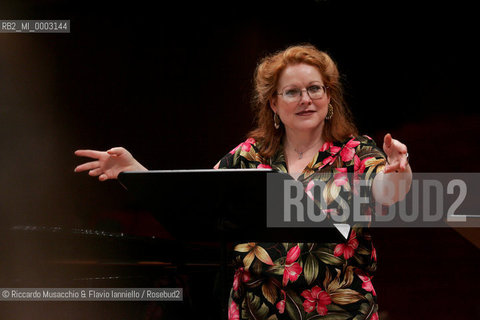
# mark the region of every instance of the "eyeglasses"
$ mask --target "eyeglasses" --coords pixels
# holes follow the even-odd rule
[[[328,87],[321,85],[313,85],[305,89],[292,88],[284,90],[282,93],[277,93],[277,95],[282,95],[286,102],[296,102],[300,101],[303,94],[303,91],[306,91],[309,96],[312,100],[316,100],[322,98],[325,94]]]

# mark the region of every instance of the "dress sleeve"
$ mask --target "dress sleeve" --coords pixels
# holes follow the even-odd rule
[[[361,142],[356,151],[356,154],[361,162],[360,166],[364,165],[364,173],[366,174],[366,178],[368,179],[373,176],[374,177],[376,173],[380,172],[383,170],[386,163],[386,156],[382,149],[378,147],[373,139],[367,136],[363,136],[358,139]]]
[[[372,187],[373,181],[376,175],[384,170],[386,162],[386,156],[382,149],[378,147],[373,139],[367,136],[361,136],[356,139],[361,143],[355,148],[354,165],[354,175],[355,179],[360,179],[365,180],[366,186],[356,190],[355,182],[353,192],[361,197],[367,197],[369,202],[361,205],[361,214],[365,216],[374,214],[375,207],[376,203],[372,195]],[[357,240],[352,240],[358,246],[354,258],[356,264],[370,275],[373,275],[376,269],[376,253],[369,230],[370,223],[366,222],[353,221],[350,237]]]
[[[237,160],[239,155],[235,156],[235,149],[234,149],[228,153],[218,161],[214,168],[218,169],[239,168],[239,161],[235,161],[236,158]]]
[[[382,149],[378,147],[373,139],[367,136],[363,136],[357,139],[360,141],[360,145],[356,149],[355,153],[357,157],[354,171],[359,174],[362,179],[366,180],[367,187],[365,196],[369,197],[371,206],[375,204],[372,194],[372,187],[373,181],[376,175],[384,170],[386,163],[386,156]]]
[[[258,152],[254,138],[248,138],[247,140],[241,143],[224,156],[214,167],[216,169],[228,169],[251,168],[260,168],[264,167],[262,164],[262,159]]]

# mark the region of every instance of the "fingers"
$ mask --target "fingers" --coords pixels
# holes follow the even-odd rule
[[[83,157],[95,158],[98,159],[103,155],[105,154],[105,152],[94,150],[76,150],[75,153],[75,155]]]
[[[408,157],[406,152],[405,152],[402,157],[401,161],[400,168],[402,171],[405,171],[409,163],[408,161]]]
[[[392,160],[385,166],[384,173],[397,172],[403,172],[407,170],[408,164],[408,159],[406,153],[405,154],[401,154],[401,156]]]
[[[389,148],[390,148],[392,144],[392,139],[393,141],[391,134],[387,133],[384,138],[384,147]]]
[[[397,140],[393,139],[393,141],[392,145],[393,145],[395,150],[399,153],[403,155],[407,153],[407,149],[406,145]]]
[[[401,162],[403,162],[407,161],[407,146],[397,140],[393,140],[392,146],[390,154],[390,158],[395,159],[397,159]]]
[[[98,177],[101,182],[110,179],[115,179],[117,174],[118,168],[128,168],[129,164],[128,160],[132,159],[135,161],[129,152],[122,147],[114,147],[107,151],[87,150],[76,150],[74,155],[96,159],[96,161],[91,161],[77,166],[74,170],[74,172],[78,172],[87,171],[90,176]],[[112,171],[115,166],[117,169]],[[120,156],[121,158],[113,159]]]
[[[92,161],[90,162],[89,162],[82,164],[78,166],[74,169],[74,172],[82,172],[84,171],[93,169],[101,167],[99,161]]]
[[[91,170],[90,170],[88,174],[91,176],[98,176],[102,174],[103,174],[103,172],[101,168],[96,168]]]
[[[384,173],[389,173],[394,172],[398,170],[398,164],[392,165],[388,164],[385,166]]]
[[[386,134],[384,138],[384,145],[383,147],[385,152],[389,158],[392,157],[401,156],[407,153],[407,149],[406,145],[397,140],[392,138],[391,134]]]
[[[108,175],[107,174],[103,172],[101,168],[94,168],[88,172],[89,175],[93,177],[98,176],[98,178],[100,181],[104,181],[109,179]]]
[[[385,167],[384,173],[398,172],[402,172],[405,171],[406,166],[401,167],[403,166],[398,162],[397,163],[391,164],[387,164]]]
[[[126,151],[127,150],[122,147],[115,147],[108,150],[107,153],[112,156],[120,156],[126,152]]]

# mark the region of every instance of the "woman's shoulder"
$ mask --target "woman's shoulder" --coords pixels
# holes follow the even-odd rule
[[[253,138],[249,136],[247,139],[239,144],[224,156],[215,167],[218,168],[268,168],[270,167],[263,164],[263,159],[259,153],[259,147],[260,143]]]
[[[350,148],[359,146],[361,147],[366,146],[373,147],[377,147],[377,145],[374,139],[367,135],[358,135],[356,136],[350,136],[341,141],[334,143],[340,147],[346,147],[344,146],[350,147]]]
[[[374,139],[367,135],[358,135],[360,136],[356,136],[355,139],[360,142],[361,145],[371,146],[375,146],[376,147],[377,145]]]
[[[339,154],[343,162],[349,163],[357,158],[361,160],[369,158],[383,159],[385,156],[383,150],[378,147],[373,139],[367,135],[360,135],[356,136],[351,136],[341,141],[334,143],[330,149],[331,150],[335,151],[335,154]]]
[[[236,154],[243,154],[252,152],[252,148],[254,152],[255,151],[258,150],[258,143],[254,138],[250,137],[244,141],[239,144],[229,152],[229,153],[233,155]]]
[[[374,139],[367,135],[355,136],[354,141],[357,141],[358,145],[355,149],[355,153],[361,158],[373,157],[378,159],[382,159],[387,158],[382,148],[378,147]]]

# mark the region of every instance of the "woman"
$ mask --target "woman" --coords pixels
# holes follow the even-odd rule
[[[408,163],[406,146],[387,134],[384,139],[383,150],[378,149],[372,139],[366,136],[359,136],[344,101],[338,70],[332,59],[325,53],[310,45],[291,46],[285,50],[264,58],[257,67],[255,74],[255,104],[258,127],[250,133],[247,140],[231,151],[216,164],[215,168],[269,168],[289,174],[305,186],[307,193],[316,179],[322,179],[326,184],[326,202],[329,208],[324,211],[332,216],[338,208],[334,207],[336,197],[351,199],[355,189],[351,184],[346,173],[361,174],[372,184],[371,191],[376,202],[388,205],[402,199],[408,191],[411,180],[411,170]],[[347,230],[347,236],[344,242],[300,243],[242,243],[235,246],[234,251],[235,274],[229,302],[229,319],[320,319],[335,315],[337,319],[377,319],[376,294],[371,282],[376,266],[376,254],[369,234],[364,228],[355,225]],[[74,171],[89,171],[90,175],[99,177],[101,181],[116,178],[119,172],[145,170],[124,148],[114,148],[106,152],[87,150],[76,151],[77,155],[97,159],[79,166]],[[400,188],[400,179],[407,179],[407,188]]]

